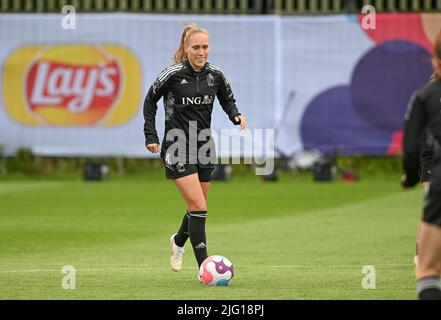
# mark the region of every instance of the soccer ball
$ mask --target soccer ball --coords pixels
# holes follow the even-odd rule
[[[213,286],[227,286],[231,281],[234,275],[233,264],[225,257],[218,255],[214,255],[205,259],[202,264],[199,271],[199,280],[206,285]]]

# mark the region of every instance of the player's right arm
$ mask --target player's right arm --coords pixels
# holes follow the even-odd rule
[[[145,98],[143,111],[144,117],[145,123],[144,121],[144,126],[145,144],[149,151],[154,152],[153,146],[159,145],[159,140],[156,129],[156,121],[157,103],[162,96],[163,93],[162,90],[155,90],[155,86],[158,84],[153,84],[150,88]],[[156,79],[155,83],[158,81]]]
[[[144,117],[144,125],[145,145],[148,150],[153,153],[156,153],[160,151],[160,147],[159,140],[156,129],[156,125],[155,121],[157,109],[157,103],[162,96],[166,93],[167,89],[167,85],[168,81],[171,77],[179,68],[176,64],[167,68],[161,72],[155,80],[153,84],[150,88],[145,98],[143,111]]]

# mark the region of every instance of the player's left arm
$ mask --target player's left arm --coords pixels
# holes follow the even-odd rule
[[[423,136],[421,158],[421,179],[423,183],[424,184],[428,183],[431,177],[432,166],[434,153],[433,138],[433,137],[428,130],[426,130],[424,135]]]
[[[240,125],[242,129],[247,129],[247,124],[246,119],[238,110],[236,106],[236,101],[230,85],[223,73],[219,73],[220,79],[217,95],[219,102],[231,121],[236,125]]]
[[[420,164],[421,138],[423,130],[426,124],[426,118],[424,106],[419,96],[416,94],[412,97],[405,119],[403,149],[403,162],[404,174],[401,182],[402,186],[406,188],[415,186],[420,180]]]

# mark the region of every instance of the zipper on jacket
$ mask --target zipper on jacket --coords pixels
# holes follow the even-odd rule
[[[196,81],[197,89],[197,93],[200,93],[199,86],[199,76],[196,76],[197,83]]]

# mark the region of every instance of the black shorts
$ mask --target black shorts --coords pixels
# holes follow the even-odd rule
[[[165,169],[165,174],[166,178],[174,180],[193,174],[198,173],[198,177],[200,182],[210,182],[212,178],[212,174],[215,167],[211,164],[204,165],[202,164],[186,164],[179,162],[175,164],[167,164],[164,158],[161,156]]]
[[[427,223],[433,224],[441,227],[441,192],[436,192],[433,190],[429,189],[426,193],[424,205],[423,221]]]
[[[423,221],[432,224],[436,225],[441,227],[441,163],[439,158],[437,157],[434,161],[432,169],[432,177],[430,181],[430,185],[426,193],[425,198],[424,206]]]
[[[163,150],[161,153],[161,158],[165,168],[165,175],[167,179],[171,179],[175,180],[192,174],[198,173],[199,181],[202,182],[210,182],[212,179],[212,174],[214,170],[214,166],[213,161],[214,157],[209,158],[208,156],[206,159],[208,164],[203,164],[197,159],[193,162],[189,161],[191,156],[186,155],[185,161],[179,159],[174,155],[165,153]]]
[[[171,179],[175,180],[192,174],[197,173],[200,182],[210,182],[212,178],[213,167],[209,167],[203,166],[196,164],[180,164],[172,166],[165,165],[165,175],[167,179]]]

